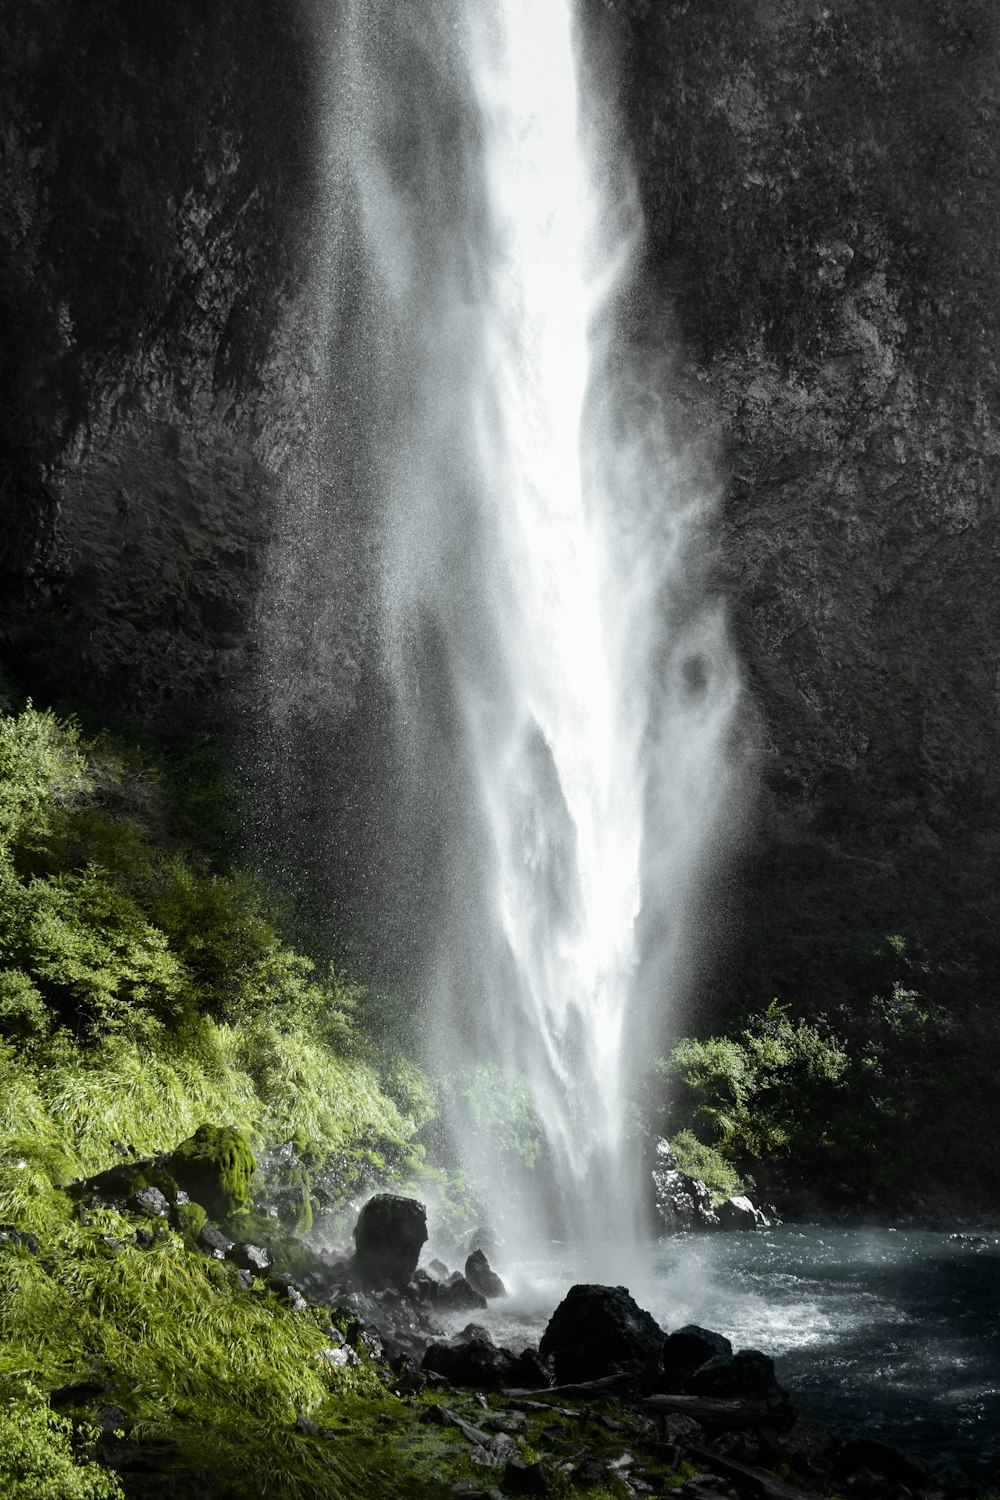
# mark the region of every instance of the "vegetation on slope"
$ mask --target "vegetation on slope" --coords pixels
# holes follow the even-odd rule
[[[410,1064],[380,1069],[357,1035],[352,1015],[360,991],[282,943],[266,894],[246,878],[221,873],[190,843],[177,836],[171,789],[160,771],[106,742],[83,744],[76,726],[30,707],[0,716],[0,1227],[0,1366],[0,1472],[13,1493],[103,1499],[119,1492],[86,1463],[95,1435],[48,1412],[40,1395],[84,1379],[112,1390],[112,1421],[143,1441],[161,1440],[169,1467],[234,1494],[341,1494],[345,1471],[328,1447],[313,1449],[293,1425],[298,1415],[346,1410],[355,1397],[389,1399],[368,1361],[342,1368],[328,1362],[329,1332],[320,1313],[300,1314],[241,1289],[234,1268],[209,1259],[163,1223],[141,1237],[133,1220],[109,1208],[82,1211],[62,1189],[73,1179],[177,1145],[209,1120],[241,1131],[257,1150],[268,1198],[278,1204],[287,1229],[307,1232],[315,1214],[332,1215],[367,1184],[423,1167],[416,1132],[432,1111],[430,1092]]]

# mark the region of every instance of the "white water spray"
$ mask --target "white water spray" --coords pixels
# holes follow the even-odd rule
[[[706,598],[697,547],[716,497],[691,454],[671,438],[663,353],[625,324],[635,294],[643,229],[631,174],[609,129],[608,104],[584,108],[576,17],[570,0],[418,1],[347,7],[332,117],[346,149],[367,269],[372,363],[381,373],[379,487],[384,497],[384,640],[409,767],[411,824],[424,840],[431,958],[428,985],[436,1059],[467,1080],[488,1064],[528,1089],[545,1137],[548,1167],[519,1206],[534,1227],[601,1239],[631,1234],[635,1220],[624,1097],[645,1007],[667,1004],[690,938],[692,883],[714,840],[730,782],[725,745],[739,691],[720,609]],[[474,1184],[496,1217],[511,1217],[511,1178],[468,1130],[459,1143]]]

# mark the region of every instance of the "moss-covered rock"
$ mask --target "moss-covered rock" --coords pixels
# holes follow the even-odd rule
[[[233,1127],[204,1124],[189,1138],[180,1144],[164,1164],[179,1186],[214,1218],[228,1217],[251,1208],[250,1183],[256,1164],[250,1145],[240,1131]]]
[[[191,1202],[186,1204],[177,1205],[174,1211],[174,1223],[184,1237],[186,1241],[193,1245],[198,1242],[198,1236],[207,1223],[208,1217],[206,1210],[200,1203]]]

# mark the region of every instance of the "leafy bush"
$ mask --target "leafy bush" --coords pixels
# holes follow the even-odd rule
[[[22,842],[29,848],[48,833],[56,810],[88,786],[85,761],[77,748],[78,734],[74,726],[57,720],[50,712],[37,711],[30,705],[21,715],[0,714],[0,862],[7,862],[15,845]]]
[[[679,1087],[682,1117],[709,1130],[714,1145],[730,1160],[769,1159],[788,1154],[806,1145],[811,1149],[823,1145],[831,1116],[836,1112],[837,1096],[845,1088],[849,1059],[842,1042],[825,1024],[791,1019],[786,1008],[773,1001],[766,1011],[753,1017],[737,1038],[682,1039],[660,1070]]]
[[[669,1141],[679,1168],[683,1172],[704,1182],[711,1192],[715,1203],[746,1193],[748,1186],[719,1150],[698,1140],[690,1130],[683,1129],[676,1132]]]
[[[356,1189],[420,1167],[422,1154],[413,1137],[435,1106],[417,1069],[385,1062],[397,1103],[383,1089],[377,1069],[359,1056],[353,1017],[360,990],[334,972],[318,975],[312,960],[281,942],[273,904],[253,879],[208,870],[197,854],[171,840],[163,777],[133,756],[117,754],[108,740],[84,746],[75,727],[30,707],[18,716],[0,714],[0,1080],[10,1091],[0,1095],[0,1197],[31,1223],[45,1218],[53,1181],[107,1167],[113,1139],[143,1155],[176,1145],[209,1119],[226,1121],[247,1134],[258,1151],[296,1138],[310,1142],[311,1170],[324,1175],[326,1204],[335,1205]]]
[[[352,1014],[358,991],[333,972],[319,977],[311,960],[281,942],[266,894],[249,877],[204,871],[193,857],[163,842],[167,822],[162,779],[148,768],[128,764],[104,741],[85,748],[74,725],[30,708],[18,716],[0,715],[0,1035],[39,1042],[55,1028],[66,1027],[81,1039],[120,1033],[148,1043],[161,1028],[179,1031],[205,1016],[237,1025],[262,1014],[292,1029],[303,1029],[341,1051],[354,1040]]]

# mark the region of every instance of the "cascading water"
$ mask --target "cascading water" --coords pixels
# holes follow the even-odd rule
[[[704,587],[706,522],[716,498],[696,448],[671,435],[668,361],[655,328],[642,326],[641,217],[609,105],[581,64],[580,21],[570,0],[367,0],[344,8],[332,35],[331,142],[346,171],[364,271],[354,319],[367,331],[367,389],[379,391],[371,462],[383,507],[382,621],[408,785],[400,825],[422,845],[429,1027],[434,1060],[458,1076],[481,1109],[484,1077],[516,1101],[527,1091],[543,1132],[545,1164],[521,1183],[516,1207],[493,1141],[456,1125],[457,1142],[475,1187],[494,1215],[574,1237],[627,1237],[636,1224],[624,1121],[627,1077],[652,1029],[641,1017],[668,1003],[686,954],[698,867],[712,847],[734,778],[725,749],[739,691],[721,610]]]

